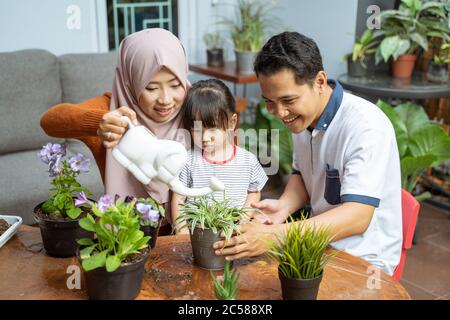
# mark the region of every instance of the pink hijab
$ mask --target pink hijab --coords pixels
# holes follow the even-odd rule
[[[162,28],[146,29],[129,35],[121,42],[113,86],[110,110],[114,110],[121,106],[128,106],[136,112],[138,122],[148,128],[159,138],[169,139],[184,142],[183,137],[176,134],[180,124],[180,112],[176,113],[166,123],[157,123],[147,116],[138,105],[138,100],[141,94],[152,78],[163,66],[173,72],[187,91],[190,85],[187,79],[188,65],[185,50],[179,39],[170,32]],[[163,204],[169,202],[169,190],[166,185],[156,180],[152,180],[149,185],[145,186],[135,179],[131,173],[115,161],[109,148],[106,155],[105,180],[105,190],[107,194],[113,195],[117,194],[123,197],[130,195],[141,197],[151,196]]]

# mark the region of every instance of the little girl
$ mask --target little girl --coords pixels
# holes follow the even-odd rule
[[[251,203],[259,201],[261,191],[268,179],[263,169],[255,156],[246,150],[234,144],[234,132],[237,122],[237,115],[235,111],[235,100],[227,86],[220,80],[210,79],[197,82],[189,90],[183,106],[182,126],[191,132],[193,138],[194,146],[188,153],[188,160],[180,175],[180,179],[186,187],[195,188],[208,187],[210,179],[213,175],[225,184],[226,196],[236,207],[249,207]],[[179,214],[179,205],[189,199],[175,193],[172,198],[172,221],[176,221]],[[213,197],[218,200],[223,200],[224,192],[214,192]],[[187,233],[187,229],[182,231],[175,225],[176,233]]]

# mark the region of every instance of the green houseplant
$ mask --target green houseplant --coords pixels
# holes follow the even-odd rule
[[[279,263],[278,271],[284,300],[313,300],[317,299],[318,290],[322,279],[324,267],[334,255],[325,253],[328,244],[332,241],[332,237],[329,228],[325,227],[318,227],[305,223],[304,218],[296,222],[291,221],[291,223],[284,235],[278,236],[276,241],[272,245],[268,254]]]
[[[76,195],[80,192],[86,197],[85,193],[90,194],[90,192],[77,181],[77,177],[81,172],[89,172],[90,160],[79,153],[65,161],[66,151],[65,145],[48,143],[41,150],[38,154],[39,159],[48,166],[49,175],[52,179],[51,184],[51,194],[47,200],[37,205],[34,209],[34,216],[39,225],[44,247],[47,254],[56,257],[68,257],[76,255],[77,245],[76,240],[85,237],[92,237],[92,235],[79,227],[78,222],[80,218],[86,214],[90,210],[77,207]]]
[[[86,200],[84,204],[90,207],[94,216],[88,214],[78,222],[83,229],[96,234],[95,239],[81,239],[77,242],[83,247],[79,252],[79,259],[83,268],[88,295],[90,299],[104,299],[108,300],[121,299],[133,299],[139,294],[143,277],[145,263],[150,253],[150,249],[148,245],[149,237],[144,235],[144,232],[140,230],[140,216],[135,207],[136,199],[126,202],[115,200],[110,195],[103,195],[96,204]]]
[[[433,57],[433,58],[429,63],[427,75],[428,79],[433,82],[440,82],[444,83],[448,81],[448,64],[450,61],[450,43],[443,43],[442,45],[438,46],[436,52]]]
[[[216,32],[214,33],[206,33],[203,38],[203,40],[207,48],[207,65],[211,67],[223,67],[224,63],[223,39],[220,33]]]
[[[275,19],[269,14],[274,8],[273,1],[243,0],[238,0],[235,6],[235,18],[230,18],[224,17],[220,23],[227,27],[231,36],[235,51],[238,71],[243,74],[249,74],[253,73],[253,63],[257,54],[262,47],[269,33],[271,26],[275,23]]]
[[[352,52],[347,54],[343,56],[343,60],[347,61],[348,73],[349,76],[360,77],[366,77],[371,69],[373,69],[374,65],[374,54],[380,41],[379,38],[377,38],[372,30],[367,29],[356,41],[352,48]]]
[[[216,270],[220,270],[224,268],[225,262],[225,257],[215,255],[213,247],[213,243],[222,239],[221,233],[225,235],[225,239],[230,239],[233,233],[237,231],[237,226],[240,221],[247,217],[246,212],[253,209],[238,208],[233,206],[229,199],[217,200],[211,196],[204,196],[195,198],[181,205],[180,212],[177,222],[188,227],[190,231],[191,241],[195,264],[203,269]]]
[[[215,294],[217,300],[236,300],[238,295],[239,290],[238,283],[239,279],[239,275],[236,269],[231,272],[231,262],[226,260],[223,276],[220,277],[212,275]]]
[[[380,14],[381,24],[381,30],[377,31],[376,34],[386,36],[381,42],[376,53],[376,64],[383,59],[386,63],[392,56],[393,60],[392,71],[395,78],[410,78],[414,68],[418,48],[428,50],[428,37],[434,37],[449,38],[449,31],[446,13],[444,4],[439,2],[431,1],[424,3],[420,0],[402,0],[398,10],[388,10],[384,11]]]
[[[450,158],[450,137],[439,125],[432,123],[429,119],[422,106],[409,103],[402,104],[394,108],[386,102],[379,100],[377,104],[390,120],[394,128],[400,157],[401,170],[402,188],[412,193],[420,176],[427,168],[437,166],[443,162]],[[431,195],[427,192],[416,196],[419,201],[423,201]]]

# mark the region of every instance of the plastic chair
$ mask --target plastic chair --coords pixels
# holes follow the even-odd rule
[[[420,205],[413,195],[406,191],[407,190],[402,189],[402,218],[403,240],[401,256],[400,261],[394,272],[393,277],[395,280],[399,281],[402,275],[405,263],[407,250],[409,250],[412,246],[413,239],[419,211],[420,209]]]

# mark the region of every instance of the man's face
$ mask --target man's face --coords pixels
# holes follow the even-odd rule
[[[270,76],[260,74],[258,78],[262,92],[262,96],[266,102],[267,110],[281,120],[288,128],[292,133],[298,133],[304,130],[308,127],[316,124],[323,109],[323,104],[320,93],[320,85],[327,79],[315,79],[312,85],[306,83],[302,85],[297,84],[295,80],[295,76],[293,72],[287,69],[284,69]],[[320,73],[317,78],[324,77]]]

